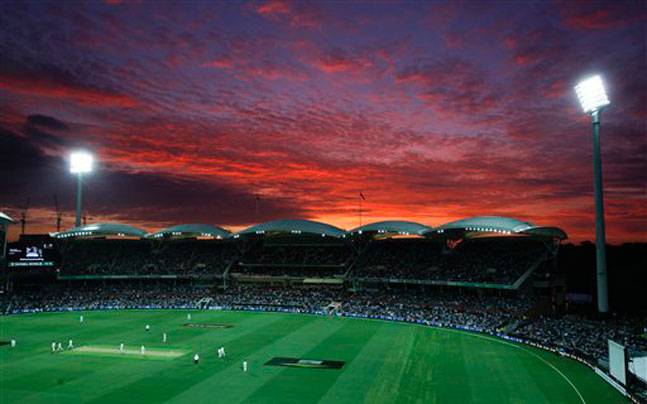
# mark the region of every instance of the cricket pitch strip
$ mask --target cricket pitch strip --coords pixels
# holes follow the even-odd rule
[[[139,348],[128,347],[124,347],[123,351],[116,347],[101,345],[89,345],[80,347],[65,351],[62,354],[90,355],[95,356],[124,357],[128,358],[155,359],[160,359],[164,360],[175,359],[188,353],[188,351],[173,349],[145,348],[145,354],[142,354]]]

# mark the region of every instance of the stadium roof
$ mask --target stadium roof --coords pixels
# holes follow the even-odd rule
[[[73,228],[66,231],[52,234],[55,238],[83,237],[106,236],[133,237],[142,238],[146,236],[147,232],[141,229],[129,225],[116,223],[96,223]]]
[[[154,233],[147,234],[147,238],[178,238],[201,237],[228,238],[231,234],[230,232],[220,227],[207,224],[182,224],[166,228]]]
[[[6,224],[15,222],[13,220],[13,219],[4,213],[2,212],[0,212],[0,224]]]
[[[345,236],[346,232],[343,230],[328,224],[315,221],[298,219],[291,220],[279,220],[271,221],[252,226],[235,234],[235,237],[242,235],[277,233],[290,234],[314,234],[323,236],[340,237]]]
[[[489,233],[507,235],[527,235],[565,239],[569,237],[561,228],[546,226],[537,226],[530,222],[521,221],[511,218],[495,216],[478,216],[459,220],[447,223],[435,228],[414,222],[393,220],[372,223],[347,231],[322,222],[299,219],[270,221],[249,227],[234,234],[220,227],[207,224],[183,224],[174,226],[149,234],[143,230],[129,225],[116,223],[97,223],[70,229],[66,231],[52,234],[56,238],[110,236],[148,238],[168,237],[173,238],[204,237],[225,238],[237,238],[243,235],[270,234],[290,234],[294,235],[305,234],[340,238],[350,234],[364,233],[396,235],[433,236],[447,232],[460,233],[460,236],[469,238]],[[0,212],[0,224],[5,220],[12,220]]]
[[[556,237],[562,239],[566,239],[567,235],[563,230],[556,227],[548,227],[536,226],[529,222],[524,222],[511,218],[495,216],[479,216],[455,221],[439,226],[435,232],[443,232],[446,230],[457,230],[472,233],[497,233],[510,235],[511,234],[524,234],[548,237]]]
[[[407,221],[401,221],[393,220],[391,221],[384,221],[372,223],[352,229],[349,233],[374,233],[387,234],[410,235],[421,235],[432,230],[432,228],[428,226],[419,223]]]

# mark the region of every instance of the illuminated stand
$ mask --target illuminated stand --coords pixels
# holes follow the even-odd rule
[[[606,262],[605,242],[606,244],[603,198],[603,191],[601,161],[599,133],[600,121],[600,114],[603,108],[610,104],[601,77],[596,75],[581,82],[575,87],[575,91],[582,107],[584,112],[591,116],[593,129],[593,153],[594,175],[595,206],[596,212],[596,256],[597,278],[598,311],[602,313],[608,313],[607,267]]]
[[[70,156],[70,172],[77,175],[76,211],[76,217],[75,226],[80,228],[81,222],[82,200],[82,178],[83,174],[91,172],[93,167],[93,156],[86,152],[80,151],[78,152],[73,152]]]

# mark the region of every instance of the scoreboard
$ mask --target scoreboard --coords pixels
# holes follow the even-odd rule
[[[24,267],[28,268],[39,267],[55,267],[59,260],[58,246],[52,238],[48,236],[30,236],[23,237],[17,242],[8,244],[7,249],[7,262],[9,268],[17,268]]]

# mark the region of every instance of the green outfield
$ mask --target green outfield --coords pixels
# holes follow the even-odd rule
[[[275,313],[209,312],[191,311],[192,319],[187,321],[187,311],[175,310],[84,312],[85,322],[79,323],[79,313],[34,314],[0,317],[0,341],[16,340],[18,346],[0,345],[0,403],[131,403],[148,402],[195,403],[282,402],[305,403],[395,403],[622,403],[626,402],[616,391],[585,366],[554,354],[480,335],[390,322]],[[61,341],[65,347],[71,337],[77,350],[51,354],[51,341]],[[227,359],[218,359],[216,349],[225,346]],[[249,364],[249,373],[243,373],[240,365],[245,358]],[[194,365],[191,355],[200,353],[200,364]],[[167,332],[168,342],[162,343],[162,332]],[[119,353],[119,343],[124,343],[126,352]],[[147,348],[144,356],[139,351],[142,344]],[[206,325],[190,327],[186,323]],[[150,333],[143,330],[150,323]]]

